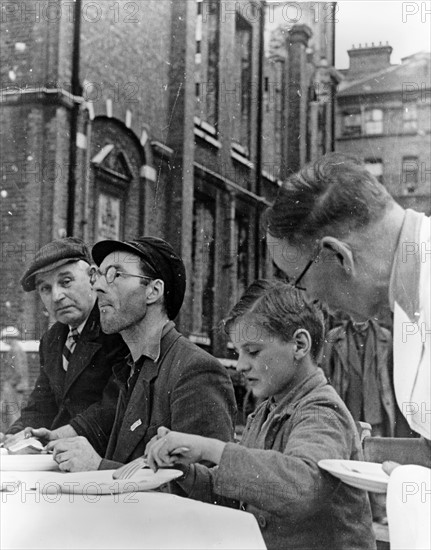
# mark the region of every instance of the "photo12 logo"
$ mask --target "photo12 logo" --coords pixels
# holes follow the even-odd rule
[[[420,19],[420,23],[427,23],[428,19],[431,14],[431,2],[401,2],[402,10],[402,22],[407,23],[411,18]]]
[[[145,6],[145,2],[141,1],[127,2],[111,2],[103,0],[98,2],[56,1],[39,1],[22,0],[20,1],[8,1],[0,3],[0,19],[2,23],[14,22],[18,21],[25,22],[32,22],[44,24],[48,24],[62,21],[73,23],[78,13],[80,17],[81,21],[88,23],[96,23],[103,20],[108,20],[112,23],[138,23],[143,19],[142,11]]]
[[[115,503],[138,503],[139,501],[136,495],[138,488],[138,484],[131,481],[121,485],[113,479],[110,485],[90,481],[84,484],[79,482],[65,479],[61,484],[55,481],[44,481],[43,476],[44,472],[40,472],[40,479],[33,482],[22,482],[10,479],[8,482],[7,472],[5,472],[4,479],[1,484],[2,494],[2,503],[16,500],[18,497],[22,503],[33,502],[38,503],[42,502],[54,504],[62,500],[62,495],[66,495],[68,503],[83,502],[91,504],[99,502],[103,496],[105,498],[110,496]],[[58,474],[66,476],[69,474]]]
[[[423,482],[407,481],[402,483],[402,501],[404,504],[408,502],[408,500],[415,496],[420,499],[420,503],[424,504],[430,501],[431,495],[431,489],[429,483]]]

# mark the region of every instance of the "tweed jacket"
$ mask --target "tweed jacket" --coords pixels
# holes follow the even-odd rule
[[[99,453],[104,454],[114,419],[118,390],[112,379],[112,367],[127,355],[128,349],[120,335],[107,335],[102,332],[99,319],[99,310],[96,303],[80,335],[66,372],[62,365],[62,353],[69,329],[67,325],[57,322],[43,335],[39,348],[40,362],[40,373],[34,388],[21,412],[21,416],[9,429],[7,433],[16,433],[28,426],[36,428],[41,427],[53,429],[70,424],[78,434],[86,437]]]
[[[227,443],[218,467],[208,468],[199,464],[192,467],[182,486],[189,486],[189,497],[210,502],[231,505],[241,502],[243,509],[254,514],[259,524],[268,549],[345,550],[359,549],[370,550],[376,548],[367,492],[348,486],[318,467],[320,459],[345,459],[360,460],[362,456],[360,441],[352,418],[341,399],[327,382],[322,370],[318,370],[293,389],[277,404],[267,400],[250,416],[240,444]]]
[[[393,373],[392,342],[390,331],[370,321],[375,330],[376,338],[375,342],[374,359],[376,371],[377,387],[385,416],[385,436],[394,437],[395,433],[397,409],[392,381]],[[354,368],[349,363],[348,341],[344,324],[329,331],[325,339],[321,365],[326,375],[341,398],[345,401],[350,379],[350,369]],[[365,420],[361,418],[357,420]]]
[[[236,403],[232,383],[226,370],[217,360],[176,331],[173,322],[169,322],[160,341],[160,355],[156,362],[146,357],[131,395],[127,401],[127,386],[126,382],[130,369],[120,365],[114,368],[115,379],[119,387],[119,397],[115,421],[105,458],[100,465],[100,469],[115,468],[144,454],[146,445],[161,425],[173,430],[216,438],[226,441],[232,441],[236,411]]]

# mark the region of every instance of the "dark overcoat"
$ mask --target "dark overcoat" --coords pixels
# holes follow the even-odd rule
[[[69,363],[67,372],[63,370],[62,357],[63,348],[69,331],[68,326],[59,322],[55,323],[42,337],[39,350],[40,358],[40,373],[26,405],[22,409],[20,418],[10,427],[7,433],[13,434],[27,427],[45,427],[52,430],[70,423],[78,434],[87,437],[98,453],[104,455],[115,415],[115,411],[118,394],[118,389],[112,378],[112,367],[125,359],[128,349],[120,335],[107,335],[102,332],[99,317],[99,310],[96,303],[81,333]]]

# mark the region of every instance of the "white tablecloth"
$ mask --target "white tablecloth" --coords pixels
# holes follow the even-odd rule
[[[2,492],[0,511],[1,525],[0,550],[17,549],[151,549],[266,549],[257,523],[253,515],[241,511],[203,503],[164,493],[152,492],[139,492],[127,494],[102,495],[45,494],[22,487],[16,492]]]

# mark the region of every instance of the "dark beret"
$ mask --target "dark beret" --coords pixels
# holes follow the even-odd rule
[[[90,264],[92,263],[91,254],[85,243],[80,239],[73,237],[68,237],[61,239],[52,241],[44,246],[36,253],[34,258],[28,267],[21,279],[21,284],[26,293],[35,289],[35,276],[40,273],[48,272],[64,264],[83,260]]]
[[[182,259],[175,252],[171,245],[163,239],[155,237],[150,236],[146,237],[139,237],[134,240],[128,241],[115,241],[111,240],[101,241],[95,244],[92,249],[92,255],[95,263],[100,266],[105,257],[113,252],[121,250],[129,251],[143,259],[153,273],[146,273],[154,278],[158,278],[164,281],[165,285],[165,306],[169,318],[174,319],[180,311],[183,302],[186,286],[186,276],[185,267]]]

